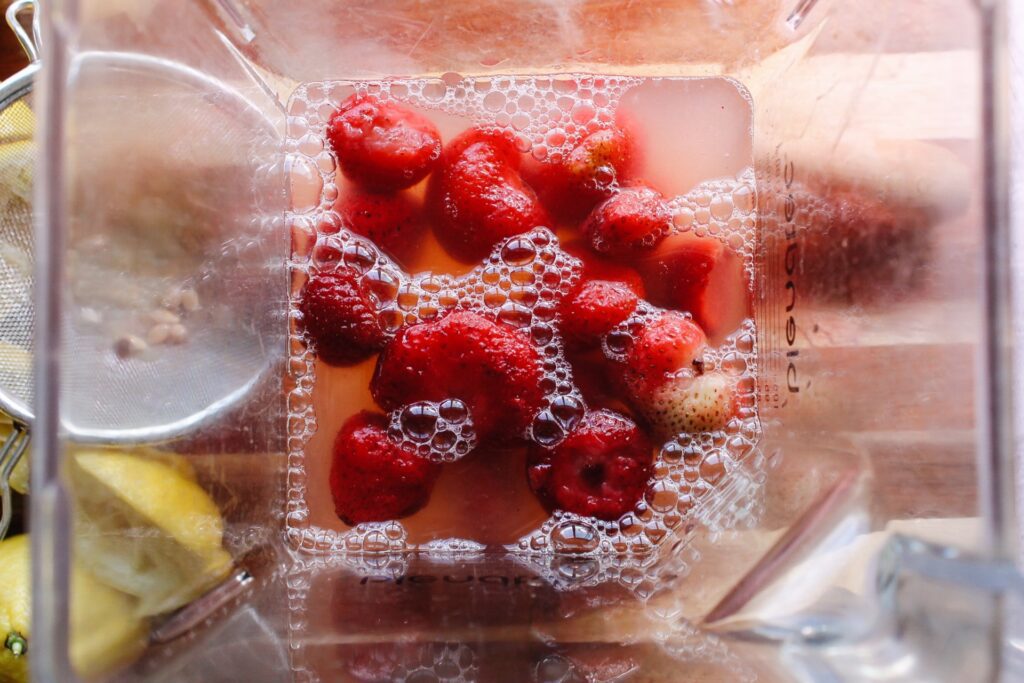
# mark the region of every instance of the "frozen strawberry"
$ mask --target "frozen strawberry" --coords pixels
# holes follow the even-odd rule
[[[343,174],[350,180],[365,187],[382,191],[402,189],[416,184],[428,175],[439,160],[442,150],[439,132],[431,122],[422,116],[396,103],[385,103],[371,96],[353,95],[345,101],[331,117],[327,129],[327,139],[336,155]]]
[[[640,253],[651,249],[667,235],[672,225],[672,213],[662,194],[645,185],[635,185],[622,189],[596,207],[587,218],[582,227],[593,249],[598,252],[619,256]]]
[[[584,280],[602,280],[622,282],[640,298],[644,298],[646,294],[644,282],[639,272],[633,268],[598,254],[591,249],[587,241],[580,239],[568,243],[563,246],[564,251],[582,261],[582,275]]]
[[[343,225],[353,232],[368,238],[402,264],[413,256],[422,239],[426,225],[422,218],[420,207],[417,201],[407,193],[374,193],[351,187],[334,206],[342,219]]]
[[[630,315],[636,308],[638,301],[637,295],[623,283],[603,280],[592,280],[585,282],[563,301],[560,310],[561,318],[560,322],[563,339],[567,347],[583,349],[599,345],[602,337]]]
[[[413,514],[427,503],[439,471],[439,466],[392,441],[387,434],[388,421],[384,415],[364,411],[352,417],[344,424],[335,441],[330,477],[330,487],[337,515],[345,524],[353,525],[365,522],[397,519]]]
[[[493,437],[505,439],[522,437],[542,405],[544,393],[541,387],[541,360],[538,352],[525,334],[470,312],[456,311],[436,321],[404,328],[380,355],[371,386],[371,392],[378,404],[390,411],[414,401],[438,401],[449,398],[459,398],[467,404],[478,437],[483,440]]]
[[[519,153],[508,138],[499,134],[472,129],[449,143],[444,152],[440,169],[432,178],[428,192],[428,199],[435,222],[435,233],[439,242],[452,257],[465,262],[473,262],[486,256],[495,244],[508,237],[525,232],[535,227],[550,225],[550,221],[533,190],[524,182],[519,173]]]
[[[691,318],[681,313],[669,311],[660,314],[637,332],[627,352],[624,371],[625,381],[633,397],[642,400],[672,376],[685,375],[699,369],[695,364],[706,343],[705,334]]]
[[[597,203],[611,196],[617,184],[628,178],[634,164],[634,148],[632,137],[617,126],[597,131],[584,138],[578,145],[557,161],[535,162],[524,167],[524,176],[536,190],[542,202],[552,214],[563,220],[577,220],[584,217]]]
[[[735,330],[749,312],[749,295],[742,258],[718,239],[713,237],[700,237],[688,232],[671,235],[664,240],[646,257],[637,262],[637,268],[642,273],[650,302],[658,306],[691,313],[696,321],[709,336],[718,336]]]
[[[531,445],[528,454],[528,479],[530,486],[549,510],[560,510],[607,520],[613,520],[630,511],[644,494],[652,467],[652,445],[637,424],[627,417],[609,410],[598,410],[587,413],[575,428],[557,445],[551,448],[543,448],[535,444]]]
[[[642,402],[642,412],[652,428],[660,437],[667,438],[683,433],[715,431],[723,429],[730,418],[736,415],[737,410],[735,381],[718,372],[710,372],[692,377],[676,377],[668,380],[645,397]]]
[[[305,286],[298,306],[302,314],[302,324],[313,343],[314,349],[319,358],[330,365],[343,366],[355,364],[369,357],[384,346],[387,336],[381,327],[368,290],[361,280],[357,270],[345,267],[340,267],[334,270],[314,272]]]

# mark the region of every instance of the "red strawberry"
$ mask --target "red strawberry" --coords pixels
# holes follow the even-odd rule
[[[593,251],[585,240],[579,239],[564,245],[563,250],[569,254],[581,260],[583,265],[582,274],[584,280],[604,280],[622,282],[640,298],[644,298],[646,294],[645,286],[640,274],[634,269],[618,262],[604,257]]]
[[[351,181],[375,190],[394,190],[406,188],[416,184],[429,174],[442,154],[440,135],[434,124],[420,115],[395,103],[384,103],[373,97],[364,95],[353,95],[345,101],[331,117],[327,129],[327,138],[338,159],[341,170]]]
[[[662,194],[643,184],[624,188],[596,207],[587,218],[582,227],[593,249],[600,253],[610,253],[618,256],[642,252],[652,248],[667,235],[672,226],[672,213]]]
[[[564,220],[577,220],[583,217],[599,202],[611,196],[616,184],[626,180],[633,166],[634,148],[632,137],[620,128],[607,128],[591,134],[558,161],[546,161],[532,164],[523,170],[528,181],[535,187],[543,203],[554,214]]]
[[[405,517],[419,510],[428,502],[433,485],[439,473],[439,466],[419,456],[413,450],[401,447],[387,436],[388,423],[385,416],[367,411],[363,411],[350,418],[343,426],[335,441],[330,477],[330,485],[336,513],[343,522],[350,525],[373,521],[384,521]]]
[[[541,387],[540,356],[526,335],[470,312],[455,311],[439,320],[404,328],[380,355],[371,385],[372,396],[381,406],[389,410],[420,400],[439,401],[448,398],[459,398],[467,404],[478,437],[483,441],[490,437],[509,438],[522,437],[542,405],[544,393]]]
[[[676,377],[670,379],[654,390],[642,402],[641,411],[656,433],[664,439],[686,432],[703,432],[721,430],[737,412],[736,388],[735,381],[718,372],[710,372],[693,377]]]
[[[345,226],[353,232],[368,238],[390,255],[403,262],[411,258],[420,244],[425,226],[417,202],[408,193],[373,193],[351,187],[334,206]]]
[[[305,286],[299,305],[302,316],[302,323],[312,342],[319,358],[330,365],[341,366],[351,365],[364,360],[383,347],[386,341],[386,334],[380,325],[368,290],[361,280],[357,270],[345,267],[340,267],[334,270],[314,272]]]
[[[637,333],[626,355],[624,374],[626,383],[635,399],[642,400],[671,377],[699,370],[694,365],[706,343],[705,334],[692,319],[681,313],[669,311],[660,314],[648,323]]]
[[[439,242],[451,256],[465,262],[476,261],[486,256],[494,245],[504,239],[543,225],[550,225],[550,221],[534,192],[518,174],[519,154],[508,137],[473,129],[453,140],[446,148],[442,158],[442,166],[432,179],[428,193],[431,210],[435,218],[435,233]]]
[[[650,255],[637,264],[644,277],[650,302],[659,306],[690,313],[710,337],[732,332],[749,313],[749,294],[741,257],[730,249],[721,241],[713,237],[699,237],[690,232],[671,235],[659,244]]]
[[[528,456],[528,479],[530,486],[549,510],[557,509],[607,520],[614,520],[632,509],[644,494],[652,468],[652,445],[637,424],[621,414],[608,410],[588,412],[576,427],[557,445],[549,449],[534,444],[530,446]]]
[[[564,300],[560,308],[562,337],[567,347],[582,349],[599,345],[601,337],[629,316],[637,308],[638,296],[623,283],[601,280],[591,280],[584,283],[571,295]]]

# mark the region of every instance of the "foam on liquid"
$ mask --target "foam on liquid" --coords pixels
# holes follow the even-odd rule
[[[539,159],[558,158],[591,132],[615,120],[616,107],[631,90],[653,82],[666,87],[686,80],[583,76],[466,78],[448,73],[440,79],[320,83],[301,86],[289,104],[288,149],[292,180],[293,302],[311,271],[346,265],[362,273],[374,299],[382,327],[393,334],[403,326],[430,321],[453,309],[473,311],[527,333],[540,352],[545,402],[525,437],[543,445],[556,445],[588,409],[564,354],[554,302],[579,282],[581,262],[561,250],[556,232],[540,227],[496,246],[489,257],[462,276],[439,271],[409,274],[367,240],[349,232],[333,208],[342,180],[323,138],[326,122],[339,103],[354,92],[371,93],[428,111],[446,140],[470,125],[493,125],[513,131],[519,149]],[[612,523],[557,511],[505,548],[528,555],[559,553],[646,556],[669,536],[700,523],[714,530],[736,524],[750,512],[749,491],[734,496],[736,478],[760,484],[762,460],[756,448],[760,432],[754,393],[756,370],[756,330],[749,318],[716,347],[708,347],[703,357],[705,371],[720,371],[736,380],[742,406],[721,432],[678,435],[663,444],[654,462],[654,475],[645,498],[633,510]],[[307,481],[307,445],[318,429],[313,397],[315,360],[307,347],[292,306],[291,367],[296,386],[289,396],[289,533],[295,543],[313,552],[401,550],[415,547],[459,551],[480,545],[472,538],[409,538],[416,516],[404,521],[364,524],[348,530],[339,522],[322,528],[329,513],[311,516],[311,507],[329,507],[326,478]],[[756,206],[753,173],[747,168],[734,177],[706,181],[668,200],[674,213],[673,233],[688,232],[720,239],[742,258],[749,284],[753,276],[753,243]],[[431,460],[452,463],[470,453],[477,444],[470,409],[458,399],[408,405],[391,413],[389,434]],[[607,335],[602,347],[607,357],[618,359],[643,323],[661,310],[643,301],[633,316]]]

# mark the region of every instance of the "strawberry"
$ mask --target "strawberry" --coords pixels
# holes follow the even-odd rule
[[[507,136],[472,128],[448,144],[444,152],[440,169],[433,177],[428,190],[428,201],[435,220],[435,233],[439,242],[452,257],[467,263],[484,258],[494,245],[504,239],[527,231],[538,226],[550,225],[550,221],[533,190],[524,182],[519,173],[519,153]]]
[[[670,438],[681,433],[705,432],[723,429],[730,418],[736,415],[737,408],[735,382],[719,372],[710,372],[693,377],[676,377],[670,379],[657,388],[643,401],[642,412],[655,432],[663,438]]]
[[[587,413],[573,430],[556,446],[546,449],[532,443],[528,451],[528,482],[548,510],[560,510],[611,521],[632,510],[644,494],[652,468],[652,444],[632,419],[610,410],[598,410]]]
[[[390,411],[416,401],[439,401],[449,398],[459,398],[468,406],[477,435],[482,440],[495,437],[504,439],[522,437],[542,405],[544,393],[541,387],[541,360],[538,352],[525,334],[471,312],[455,311],[438,320],[404,328],[380,355],[371,384],[371,392],[378,404]]]
[[[611,197],[595,207],[584,222],[582,229],[594,250],[600,253],[612,253],[618,255],[638,254],[651,249],[668,234],[672,226],[672,212],[664,198],[659,192],[645,185],[634,185],[622,189]]]
[[[688,232],[671,235],[661,242],[648,256],[636,263],[644,278],[650,302],[655,305],[691,313],[698,324],[712,337],[733,331],[748,314],[749,296],[742,258],[718,239],[713,237],[700,237]]]
[[[330,117],[326,133],[330,146],[336,154],[342,173],[350,180],[367,188],[382,191],[403,189],[416,184],[429,174],[439,160],[442,151],[440,135],[435,126],[424,117],[395,103],[385,103],[368,95],[352,95]]]
[[[305,286],[298,305],[302,316],[301,322],[312,342],[317,356],[329,365],[344,366],[355,364],[367,358],[383,347],[386,341],[386,334],[380,325],[368,290],[361,280],[357,271],[347,267],[340,267],[334,270],[314,272]]]
[[[404,193],[374,193],[352,187],[335,204],[335,209],[348,229],[371,240],[380,248],[401,262],[405,262],[413,256],[421,241],[425,226],[420,213],[420,207],[411,195]]]
[[[661,313],[642,327],[636,335],[626,354],[624,374],[625,382],[634,398],[647,396],[671,377],[695,371],[695,363],[706,343],[704,332],[692,319],[681,313],[668,311]]]
[[[336,513],[341,520],[349,525],[373,521],[385,521],[409,516],[420,509],[428,502],[433,485],[439,473],[439,466],[419,456],[413,450],[401,447],[387,436],[388,423],[385,415],[364,411],[353,416],[344,424],[335,441],[329,480]]]
[[[623,283],[600,280],[592,280],[585,282],[563,301],[560,308],[562,337],[567,347],[582,349],[599,345],[601,337],[629,316],[635,309],[638,303],[638,296]]]
[[[602,280],[622,282],[640,298],[644,298],[646,294],[645,286],[642,277],[635,269],[603,256],[593,251],[586,240],[578,239],[563,245],[563,250],[569,254],[579,259],[582,263],[582,275],[584,280]]]
[[[585,138],[574,148],[556,161],[544,161],[531,164],[524,168],[524,175],[538,193],[545,206],[557,217],[564,220],[577,220],[582,218],[599,202],[611,196],[616,185],[627,179],[634,164],[634,146],[632,138],[624,129],[614,127],[596,131]]]

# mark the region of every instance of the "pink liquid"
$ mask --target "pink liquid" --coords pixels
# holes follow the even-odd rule
[[[708,179],[733,178],[752,166],[750,102],[734,82],[724,79],[655,79],[635,82],[623,91],[618,108],[637,126],[642,169],[639,175],[669,198],[685,194]],[[406,548],[441,539],[460,539],[489,546],[512,546],[543,526],[550,516],[526,484],[525,447],[499,452],[484,445],[456,463],[445,465],[427,507],[402,521]],[[336,517],[328,484],[333,442],[344,421],[361,410],[377,410],[368,389],[376,358],[351,368],[334,368],[316,360],[310,398],[317,425],[304,445],[292,455],[301,457],[306,483],[302,499],[308,518],[292,525],[319,537],[326,530],[327,545],[339,548],[349,528]],[[291,198],[298,209],[313,207],[312,216],[331,207],[332,197],[345,192],[344,179],[332,170],[324,173],[326,151],[317,152],[315,125],[308,125],[309,132],[296,138],[296,147],[308,156],[293,164]],[[710,277],[724,326],[709,339],[718,345],[749,319],[749,279],[743,271],[750,245],[733,236],[732,245],[740,248]],[[482,111],[461,111],[449,88],[445,101],[437,105],[410,97],[405,100],[436,123],[445,142],[483,117],[494,115],[501,124],[503,112],[489,112],[485,97]],[[406,265],[409,271],[461,274],[473,268],[450,259],[429,233],[415,256]],[[304,113],[316,110],[322,124],[333,105],[354,91],[353,85],[340,83],[311,86],[329,100],[319,105],[301,99],[293,101],[292,108]],[[576,103],[571,106],[556,97],[551,107],[565,109],[567,121],[587,115],[583,88],[578,88]],[[564,242],[578,234],[574,226],[551,226]],[[308,228],[297,231],[299,244],[316,238]],[[599,88],[590,89],[593,102],[603,102]],[[422,197],[427,181],[409,191]],[[681,521],[679,514],[672,514],[673,525]],[[373,91],[376,84],[358,84]],[[520,112],[510,120],[514,128]],[[650,537],[663,538],[663,530]],[[307,226],[316,222],[305,218]]]

